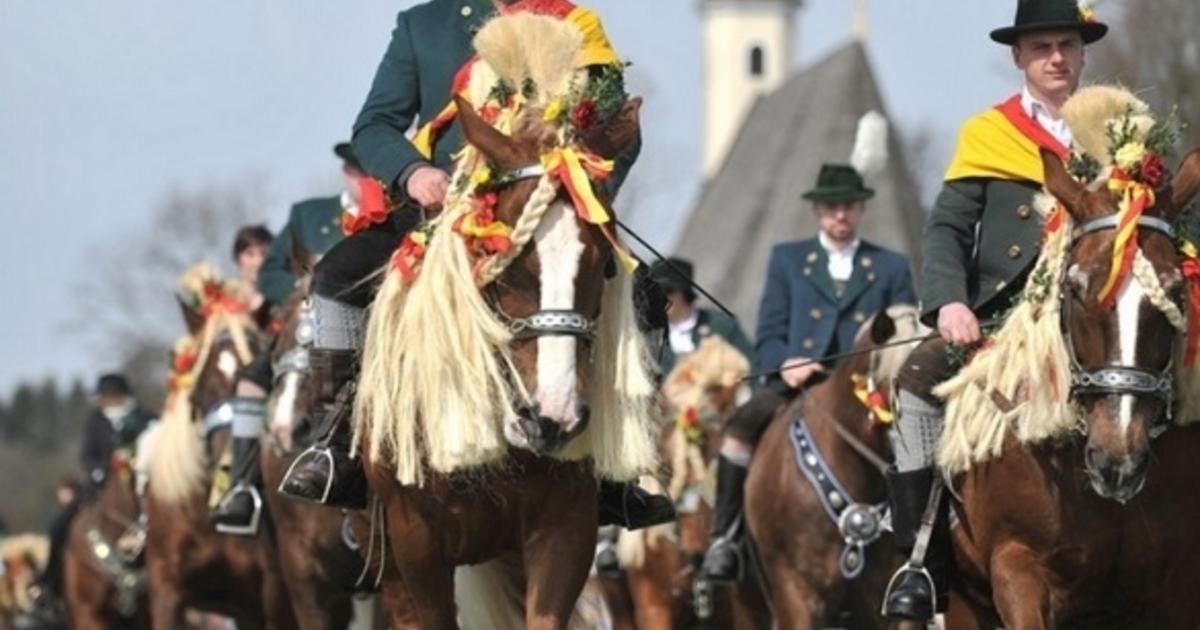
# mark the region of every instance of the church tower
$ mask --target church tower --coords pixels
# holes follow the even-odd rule
[[[772,92],[784,83],[792,66],[795,11],[802,5],[802,0],[701,0],[704,56],[704,124],[702,174],[707,180],[719,169],[749,110],[759,95]]]

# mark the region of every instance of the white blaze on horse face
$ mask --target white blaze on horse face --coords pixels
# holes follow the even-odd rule
[[[584,246],[580,239],[580,230],[574,211],[562,202],[556,202],[547,212],[535,234],[536,247],[540,265],[540,310],[575,310],[575,282]],[[537,390],[534,396],[542,415],[564,424],[572,424],[578,419],[576,411],[576,365],[577,339],[572,336],[542,336],[537,338]]]
[[[1139,333],[1140,311],[1145,294],[1140,282],[1130,275],[1119,292],[1116,308],[1118,327],[1119,351],[1119,366],[1135,366]],[[1124,394],[1119,397],[1119,412],[1118,421],[1122,435],[1127,432],[1132,422],[1136,396]]]

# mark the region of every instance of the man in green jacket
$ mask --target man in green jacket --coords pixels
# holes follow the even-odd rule
[[[1019,0],[1014,25],[992,31],[992,40],[1010,47],[1015,65],[1025,75],[1022,92],[965,123],[942,190],[927,221],[923,239],[924,274],[921,299],[925,323],[935,326],[941,336],[917,346],[898,377],[898,418],[892,435],[896,468],[888,476],[893,528],[898,548],[909,554],[913,548],[929,497],[934,474],[934,456],[943,421],[943,407],[931,390],[957,370],[950,347],[972,347],[981,340],[981,321],[1002,315],[1019,294],[1038,255],[1042,226],[1032,207],[1033,196],[1043,188],[1041,149],[1067,159],[1073,138],[1058,110],[1077,89],[1084,63],[1084,46],[1100,39],[1108,30],[1073,0]],[[945,608],[950,541],[944,501],[921,568],[906,564],[897,574],[885,598],[884,611],[887,616],[925,622]]]
[[[693,287],[693,266],[690,261],[680,258],[671,258],[654,264],[650,274],[666,295],[669,304],[668,317],[669,325],[667,339],[659,352],[659,372],[664,377],[670,374],[680,357],[696,350],[705,339],[714,335],[725,339],[749,360],[753,357],[753,346],[735,319],[719,311],[695,306],[697,296]]]
[[[299,499],[358,509],[366,505],[361,461],[349,457],[350,433],[347,401],[363,334],[365,311],[378,287],[364,279],[385,264],[406,233],[418,223],[421,209],[438,207],[445,197],[454,155],[464,142],[456,120],[440,116],[447,111],[456,75],[473,54],[472,39],[483,23],[500,12],[532,11],[568,20],[584,10],[564,0],[434,0],[400,12],[390,43],[379,66],[369,94],[354,126],[353,148],[364,168],[402,206],[361,226],[361,230],[332,248],[314,270],[312,303],[316,331],[310,361],[317,397],[316,413],[325,415],[322,430],[325,438],[298,458],[281,486],[282,493]],[[673,518],[673,506],[668,498],[651,496],[630,484],[600,483],[601,520],[638,528]],[[615,194],[637,155],[638,145],[617,158],[614,173],[607,183]],[[598,19],[580,26],[586,41],[600,42],[611,51]],[[415,121],[423,127],[412,140],[407,133]],[[608,64],[619,62],[614,53]]]

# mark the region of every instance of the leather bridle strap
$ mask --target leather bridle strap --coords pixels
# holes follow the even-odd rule
[[[516,339],[526,339],[545,336],[571,336],[589,339],[593,337],[596,329],[596,322],[577,312],[568,310],[540,310],[526,317],[516,318],[509,318],[509,328]]]

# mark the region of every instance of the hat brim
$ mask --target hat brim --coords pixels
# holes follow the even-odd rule
[[[875,196],[875,191],[870,188],[819,188],[807,192],[802,195],[804,199],[815,202],[830,203],[864,201],[871,199]]]
[[[1024,34],[1034,32],[1057,30],[1075,30],[1079,31],[1085,44],[1090,44],[1103,38],[1108,33],[1108,25],[1098,22],[1064,22],[1060,23],[1041,23],[1022,26],[1011,26],[993,30],[990,34],[991,39],[998,43],[1008,45],[1015,45],[1019,37]]]

